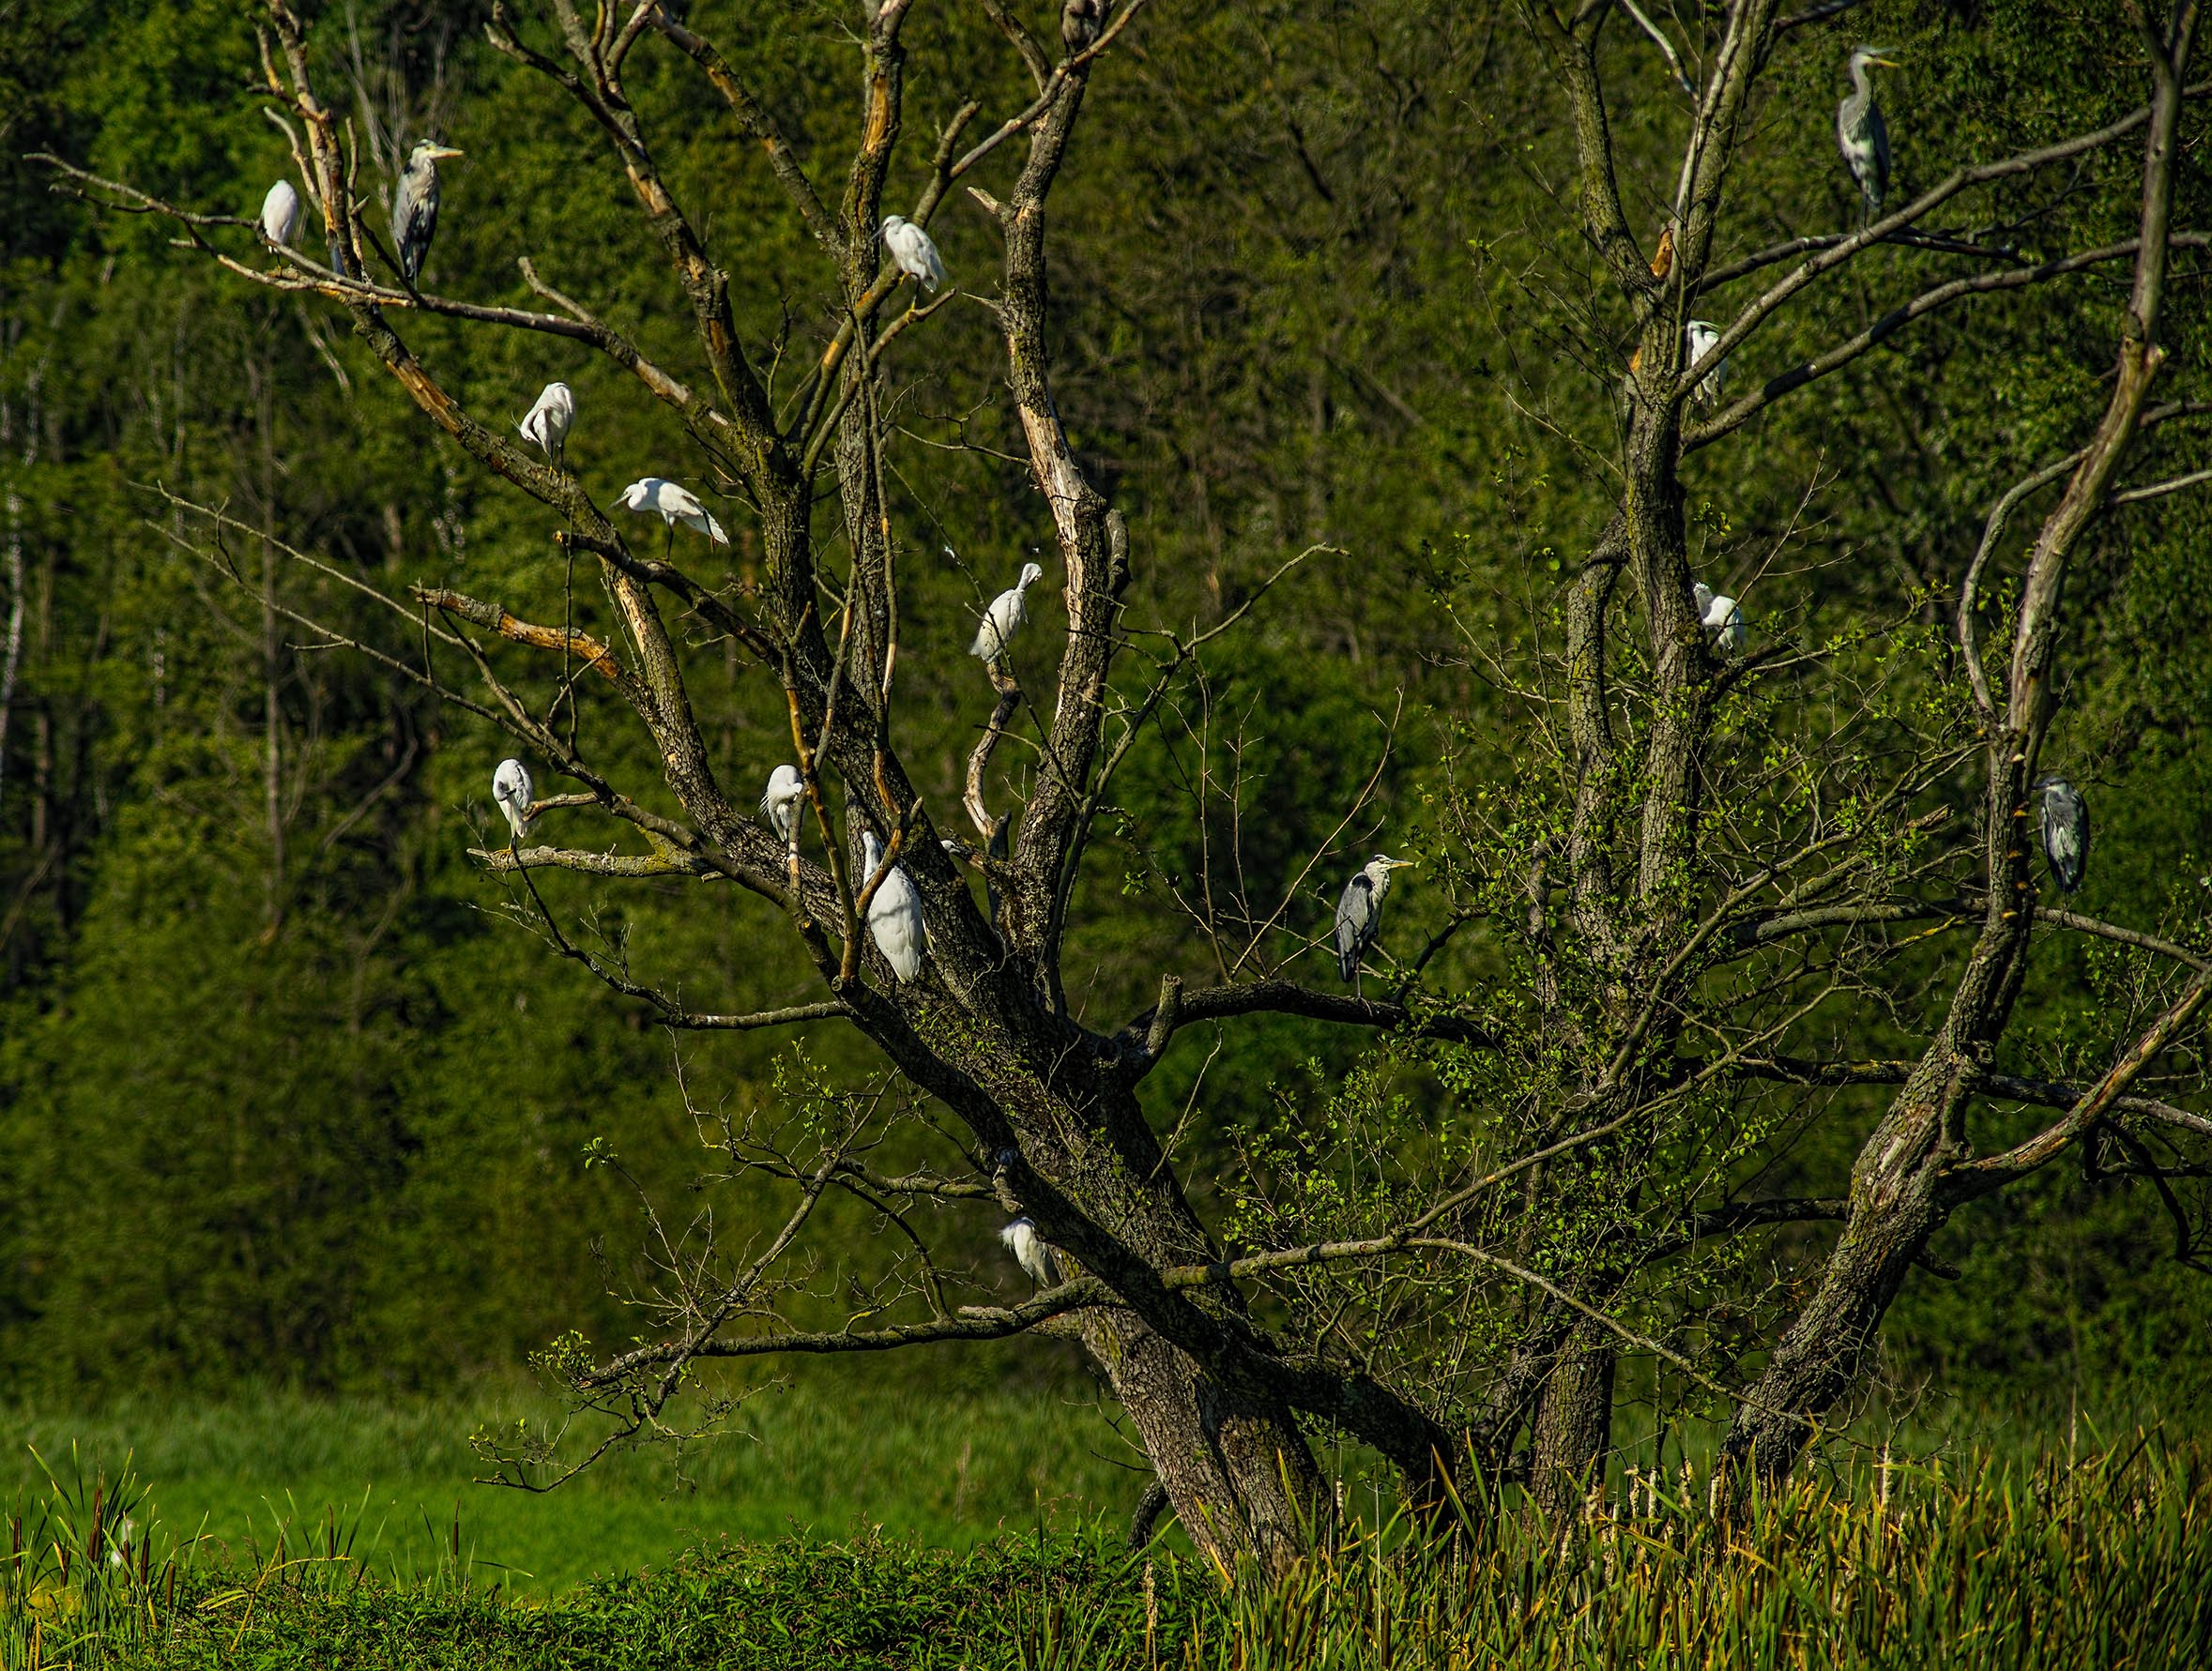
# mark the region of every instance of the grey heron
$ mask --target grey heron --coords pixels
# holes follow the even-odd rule
[[[1879,216],[1889,181],[1891,156],[1889,140],[1869,71],[1873,67],[1897,68],[1896,62],[1885,55],[1887,49],[1860,44],[1851,54],[1848,65],[1854,91],[1839,102],[1837,120],[1838,140],[1843,158],[1861,193],[1865,221]]]
[[[1747,641],[1747,627],[1737,600],[1725,595],[1716,595],[1701,585],[1695,589],[1701,595],[1705,605],[1701,623],[1710,636],[1716,652],[1725,655],[1741,654]]]
[[[2064,893],[2077,892],[2083,884],[2090,843],[2089,818],[2084,797],[2061,776],[2047,775],[2038,779],[2035,786],[2041,794],[2041,830],[2046,857],[2053,875]]]
[[[1000,1233],[1001,1243],[1012,1253],[1022,1268],[1040,1288],[1057,1287],[1063,1280],[1057,1252],[1044,1238],[1032,1221],[1025,1216],[1016,1218],[1003,1227]]]
[[[439,192],[436,162],[463,156],[464,152],[425,139],[413,147],[395,193],[390,217],[391,232],[402,272],[410,286],[416,281],[433,237],[438,211]]]
[[[259,222],[262,233],[269,242],[281,248],[288,248],[297,233],[301,216],[301,202],[297,190],[288,179],[280,179],[267,190],[260,212]]]
[[[1391,872],[1414,863],[1377,854],[1348,882],[1340,897],[1335,919],[1335,942],[1341,979],[1359,987],[1361,958],[1373,945],[1379,932],[1381,904],[1389,888]]]
[[[1686,371],[1694,368],[1719,342],[1721,333],[1711,322],[1694,319],[1686,322],[1685,329],[1686,342]],[[1693,397],[1699,403],[1710,406],[1717,403],[1722,394],[1727,373],[1728,358],[1722,356],[1701,379],[1693,391]]]
[[[1004,653],[1014,634],[1026,621],[1026,590],[1043,577],[1043,569],[1034,562],[1025,565],[1016,585],[999,594],[984,611],[969,654],[990,662],[998,661]]]
[[[661,513],[667,527],[679,521],[706,536],[711,542],[727,545],[728,539],[722,526],[690,490],[663,479],[648,477],[627,486],[618,501],[623,507],[638,513]]]
[[[509,758],[502,761],[496,769],[493,783],[493,796],[511,827],[513,844],[526,836],[533,801],[533,783],[526,767],[518,759]]]
[[[572,424],[575,409],[573,393],[564,382],[555,381],[547,384],[529,411],[517,427],[524,438],[539,446],[550,462],[561,463],[565,448],[565,438]]]
[[[759,806],[761,816],[788,845],[796,845],[804,789],[803,780],[795,767],[784,763],[772,770]]]
[[[892,259],[901,271],[917,279],[926,291],[933,293],[946,281],[946,271],[936,246],[923,228],[896,214],[884,217],[879,231],[879,236]]]
[[[925,932],[919,895],[902,867],[892,867],[870,901],[867,915],[871,936],[899,982],[910,982],[921,976]],[[864,831],[863,836],[864,879],[873,876],[882,860],[883,852],[873,831]]]

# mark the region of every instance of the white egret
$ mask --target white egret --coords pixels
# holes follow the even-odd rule
[[[259,223],[264,235],[272,243],[280,247],[288,248],[297,233],[301,215],[301,203],[298,193],[289,180],[281,179],[269,188],[261,208]]]
[[[493,783],[493,797],[510,824],[514,843],[526,837],[533,800],[533,783],[526,767],[518,759],[507,758],[496,769]]]
[[[1003,1244],[1014,1255],[1022,1268],[1040,1288],[1056,1287],[1063,1279],[1056,1250],[1045,1239],[1032,1221],[1024,1215],[1014,1220],[1001,1229],[1000,1238]]]
[[[1887,49],[1860,45],[1850,55],[1849,69],[1855,90],[1839,103],[1837,120],[1838,144],[1862,195],[1863,220],[1870,220],[1880,213],[1889,180],[1891,154],[1886,127],[1869,75],[1869,67],[1898,68],[1885,54]]]
[[[2041,830],[2047,860],[2062,890],[2069,894],[2078,891],[2084,880],[2090,840],[2089,819],[2084,797],[2062,777],[2048,775],[2038,779],[2035,786],[2041,794]]]
[[[1712,605],[1715,596],[1710,587],[1701,582],[1693,582],[1693,599],[1697,614],[1701,624]]]
[[[879,236],[894,264],[904,272],[917,279],[926,291],[933,293],[946,281],[946,271],[935,244],[923,228],[896,214],[884,217],[879,231]]]
[[[565,382],[555,381],[547,384],[529,411],[517,427],[524,438],[539,446],[550,462],[560,463],[565,448],[565,439],[572,424],[575,409],[574,396]]]
[[[1341,978],[1358,987],[1362,957],[1373,945],[1379,932],[1381,904],[1388,890],[1391,871],[1413,864],[1377,854],[1348,882],[1340,897],[1335,919],[1335,941]]]
[[[868,923],[872,938],[901,983],[917,980],[922,970],[925,933],[920,897],[902,868],[893,865],[869,902]],[[863,832],[864,872],[862,882],[874,875],[883,858],[882,851],[872,830]]]
[[[994,662],[1003,654],[1014,634],[1026,621],[1026,590],[1043,577],[1043,568],[1032,562],[1025,566],[1015,585],[999,594],[984,611],[969,654]]]
[[[761,816],[787,844],[796,844],[804,789],[803,780],[795,767],[784,763],[773,769],[759,805]]]
[[[1692,319],[1685,327],[1686,370],[1694,367],[1717,344],[1721,333],[1711,322]],[[1700,404],[1714,405],[1720,400],[1727,374],[1728,358],[1722,356],[1701,378],[1692,394]]]
[[[410,285],[417,280],[434,235],[439,202],[439,186],[435,162],[463,156],[460,150],[425,140],[414,145],[395,193],[390,220],[396,253],[404,277]]]
[[[663,479],[648,477],[629,485],[620,495],[619,504],[633,511],[661,513],[666,526],[679,521],[709,538],[710,541],[725,545],[729,542],[722,526],[690,490]]]
[[[1710,636],[1716,652],[1727,655],[1741,654],[1747,641],[1747,626],[1736,600],[1729,596],[1712,594],[1701,586],[1699,590],[1704,594],[1705,603],[1701,624]]]

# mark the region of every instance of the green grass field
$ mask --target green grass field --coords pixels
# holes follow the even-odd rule
[[[748,1399],[727,1432],[677,1457],[666,1446],[612,1455],[553,1492],[535,1493],[473,1482],[485,1469],[466,1442],[476,1423],[552,1415],[545,1402],[526,1397],[389,1405],[267,1393],[232,1403],[150,1401],[81,1416],[0,1407],[0,1490],[8,1503],[43,1494],[47,1482],[38,1459],[61,1476],[114,1481],[127,1465],[145,1487],[157,1550],[204,1530],[215,1553],[248,1560],[336,1527],[379,1571],[405,1575],[450,1555],[454,1525],[476,1578],[536,1597],[557,1593],[594,1574],[634,1573],[702,1541],[888,1535],[959,1550],[1007,1529],[1075,1526],[1103,1515],[1125,1518],[1147,1481],[1126,1466],[1127,1448],[1091,1401],[1046,1391],[954,1395],[801,1386]]]
[[[1142,1484],[1095,1406],[1046,1392],[965,1394],[808,1384],[749,1403],[737,1433],[693,1456],[679,1489],[664,1453],[622,1457],[548,1496],[470,1485],[472,1424],[543,1412],[527,1400],[392,1408],[269,1394],[223,1405],[157,1402],[73,1420],[48,1412],[0,1413],[14,1511],[0,1585],[0,1671],[132,1666],[587,1671],[589,1667],[1023,1667],[1342,1671],[1356,1667],[1695,1666],[1716,1671],[1850,1667],[2202,1667],[2212,1634],[2212,1451],[2194,1431],[1952,1411],[1890,1454],[1847,1446],[1788,1492],[1716,1520],[1696,1461],[1618,1480],[1609,1514],[1563,1541],[1511,1494],[1472,1506],[1451,1540],[1413,1539],[1388,1512],[1279,1582],[1229,1588],[1176,1537],[1132,1559],[1121,1551],[1118,1527]],[[127,1457],[138,1545],[121,1564],[108,1558]]]

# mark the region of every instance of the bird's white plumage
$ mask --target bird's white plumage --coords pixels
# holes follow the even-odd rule
[[[1736,600],[1724,595],[1711,595],[1701,623],[1713,638],[1716,648],[1725,654],[1741,653],[1747,641],[1747,627]]]
[[[289,247],[297,230],[301,214],[301,204],[297,191],[289,181],[281,179],[271,186],[265,197],[260,215],[260,226],[265,235],[277,246]]]
[[[679,484],[649,476],[627,486],[618,502],[634,512],[662,514],[665,525],[680,521],[718,544],[729,543],[720,523],[709,513],[695,494]]]
[[[927,291],[934,293],[946,280],[946,270],[935,244],[923,229],[900,216],[892,215],[884,218],[880,230],[881,239],[893,263],[904,272],[917,279]]]
[[[1033,1222],[1025,1216],[1014,1220],[1002,1228],[999,1238],[1023,1269],[1038,1286],[1047,1288],[1059,1285],[1062,1276],[1056,1250],[1043,1238]]]
[[[560,455],[574,418],[575,404],[572,391],[564,382],[555,381],[547,384],[529,411],[517,427],[519,433],[541,448],[550,460]]]
[[[797,768],[788,764],[782,764],[772,770],[759,806],[762,817],[787,844],[795,841],[799,826],[800,805],[804,794],[803,781]]]
[[[1701,624],[1712,605],[1715,595],[1709,586],[1701,582],[1693,582],[1693,598],[1697,614]]]
[[[1692,319],[1686,324],[1686,370],[1693,368],[1718,343],[1721,332],[1709,321]],[[1727,375],[1728,358],[1722,356],[1701,380],[1693,395],[1700,403],[1708,405],[1718,403]]]
[[[984,611],[969,655],[993,661],[1003,654],[1014,634],[1026,621],[1026,589],[1042,578],[1043,570],[1039,565],[1031,563],[1025,566],[1016,585],[999,595]]]
[[[871,936],[900,982],[916,980],[922,971],[925,934],[920,897],[902,868],[893,865],[870,901],[867,915]],[[873,832],[863,832],[865,876],[872,877],[881,863],[883,853]]]
[[[526,836],[534,796],[531,777],[526,766],[518,759],[509,758],[502,761],[496,769],[493,783],[493,796],[511,827],[514,839],[518,841]]]

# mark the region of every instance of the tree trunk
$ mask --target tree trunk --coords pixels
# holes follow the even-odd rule
[[[1605,1331],[1585,1320],[1564,1343],[1541,1399],[1533,1428],[1529,1488],[1533,1500],[1550,1525],[1561,1526],[1578,1516],[1592,1484],[1602,1485],[1606,1457],[1609,1450],[1615,1357]]]
[[[1083,1340],[1130,1416],[1179,1520],[1197,1546],[1228,1572],[1247,1554],[1268,1576],[1279,1574],[1310,1545],[1329,1510],[1319,1471],[1291,1411],[1279,1402],[1232,1391],[1127,1311],[1116,1309],[1092,1314],[1084,1320]]]

